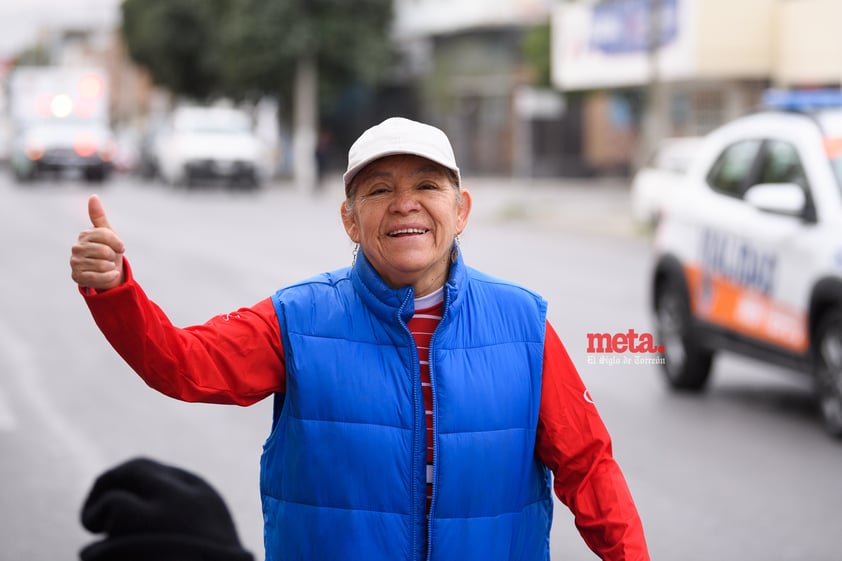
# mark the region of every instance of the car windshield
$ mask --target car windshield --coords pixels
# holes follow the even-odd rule
[[[833,110],[823,112],[817,116],[823,132],[825,136],[825,147],[828,158],[835,176],[838,188],[842,191],[842,110]]]
[[[106,135],[108,130],[106,126],[95,121],[87,120],[57,119],[51,119],[38,122],[32,125],[28,130],[30,135],[47,138],[69,138],[74,137],[80,133],[84,133],[100,135]]]
[[[830,160],[831,165],[835,175],[837,184],[842,192],[842,157],[837,157]]]
[[[203,134],[224,133],[241,133],[250,131],[250,124],[247,116],[237,111],[219,110],[186,110],[176,115],[175,126],[177,130],[193,133]]]

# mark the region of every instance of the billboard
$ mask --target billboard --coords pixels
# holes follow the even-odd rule
[[[693,0],[619,0],[609,3],[587,4],[561,4],[555,8],[552,18],[553,48],[553,82],[560,89],[569,90],[611,87],[638,86],[648,83],[655,70],[662,79],[674,80],[690,76],[694,65],[693,27],[691,23]]]

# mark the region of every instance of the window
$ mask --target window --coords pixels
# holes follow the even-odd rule
[[[745,140],[730,145],[721,153],[708,175],[707,179],[708,183],[715,191],[729,196],[740,197],[751,173],[761,144],[761,140]]]
[[[797,149],[791,143],[778,140],[769,140],[766,144],[763,160],[758,176],[757,183],[795,183],[806,189],[807,185],[807,179]]]

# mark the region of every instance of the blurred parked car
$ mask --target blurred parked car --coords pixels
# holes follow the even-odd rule
[[[114,140],[111,130],[104,124],[88,120],[65,120],[51,119],[46,121],[32,123],[18,131],[13,139],[10,154],[10,165],[16,179],[20,181],[32,180],[47,172],[62,173],[70,172],[79,173],[88,181],[101,181],[107,178],[111,170],[114,153]]]
[[[830,433],[842,438],[842,109],[804,110],[815,106],[809,95],[799,93],[781,97],[786,111],[769,110],[739,118],[710,134],[699,147],[698,156],[678,187],[682,195],[670,198],[655,236],[656,260],[651,288],[666,381],[676,390],[699,391],[707,385],[715,356],[720,351],[735,352],[813,375],[825,426]],[[832,98],[842,108],[842,94]]]
[[[225,107],[182,107],[175,110],[167,126],[156,138],[154,150],[155,154],[154,161],[159,175],[169,184],[192,186],[204,181],[224,181],[228,186],[253,188],[259,185],[263,171],[261,166],[263,150],[260,141],[254,132],[249,115],[241,110]]]
[[[677,137],[663,140],[648,161],[634,175],[630,190],[632,217],[636,224],[643,227],[656,226],[664,202],[679,185],[697,150],[702,139],[698,137]]]

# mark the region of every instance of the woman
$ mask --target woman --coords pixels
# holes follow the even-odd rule
[[[341,216],[347,234],[359,247],[353,265],[285,288],[252,307],[216,317],[201,326],[176,328],[133,279],[120,239],[110,226],[98,197],[89,199],[89,213],[94,228],[82,232],[72,250],[71,270],[99,327],[121,356],[151,387],[180,400],[249,405],[274,394],[275,418],[260,461],[267,560],[408,559],[549,560],[549,533],[552,517],[551,487],[575,515],[578,529],[589,546],[605,560],[648,560],[642,525],[603,424],[560,340],[546,319],[546,301],[532,292],[465,266],[457,241],[470,215],[471,195],[464,189],[449,140],[439,128],[395,117],[364,132],[350,149]]]

